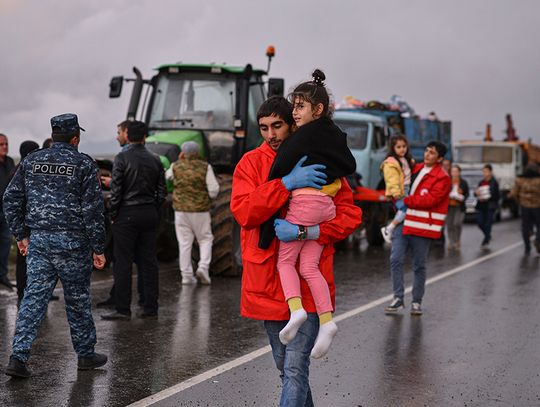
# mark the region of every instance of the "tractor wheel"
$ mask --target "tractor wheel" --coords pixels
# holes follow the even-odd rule
[[[232,175],[219,175],[220,192],[217,198],[213,201],[211,209],[212,229],[214,237],[212,252],[212,261],[210,267],[210,273],[213,275],[218,275],[237,276],[241,274],[240,232],[240,227],[236,222],[230,210],[230,200],[232,188]],[[199,258],[199,253],[197,245],[193,249],[193,259],[196,264]]]
[[[170,193],[160,211],[160,221],[158,226],[156,246],[157,250],[156,255],[157,259],[161,262],[171,262],[177,258],[179,252],[174,223],[174,211],[172,207],[172,203]]]

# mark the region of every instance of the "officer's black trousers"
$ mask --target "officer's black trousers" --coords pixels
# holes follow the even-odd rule
[[[154,204],[122,207],[113,225],[114,253],[114,264],[113,269],[115,285],[115,300],[117,312],[130,314],[132,286],[132,266],[137,252],[137,265],[141,268],[139,276],[143,278],[144,289],[144,312],[149,313],[157,313],[159,284],[158,277],[158,265],[156,255],[156,235],[158,224],[158,212]]]

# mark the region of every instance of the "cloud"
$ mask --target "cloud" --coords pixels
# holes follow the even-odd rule
[[[540,54],[531,48],[535,38],[540,38],[540,27],[537,23],[540,3],[531,0],[514,3],[487,0],[442,2],[413,0],[406,2],[391,0],[383,2],[345,0],[335,4],[319,1],[276,1],[265,3],[243,0],[227,2],[99,0],[85,3],[60,0],[22,1],[0,0],[0,37],[10,40],[0,42],[0,96],[0,130],[10,136],[12,149],[25,139],[41,140],[49,134],[49,120],[52,115],[69,111],[77,113],[89,129],[81,146],[91,152],[117,152],[114,136],[116,124],[125,117],[130,88],[126,85],[123,97],[113,101],[107,98],[109,78],[118,74],[131,75],[132,66],[138,66],[147,78],[153,74],[153,68],[163,63],[176,62],[247,64],[266,68],[265,48],[269,43],[276,46],[277,54],[272,64],[272,76],[284,76],[288,88],[307,78],[314,67],[325,69],[328,84],[337,100],[349,94],[364,99],[386,100],[393,94],[403,95],[421,114],[434,110],[442,117],[453,121],[454,139],[471,138],[491,121],[496,136],[502,133],[505,113],[513,113],[518,134],[540,140],[537,113],[540,109]]]

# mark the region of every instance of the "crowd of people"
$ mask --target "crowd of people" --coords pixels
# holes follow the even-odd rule
[[[17,240],[17,287],[20,303],[11,355],[5,374],[18,377],[30,377],[26,363],[49,301],[59,299],[52,294],[59,278],[62,282],[68,320],[79,369],[95,369],[107,363],[107,356],[95,352],[96,336],[90,301],[90,276],[93,268],[105,267],[107,246],[111,247],[114,281],[109,298],[96,305],[114,309],[100,317],[107,321],[127,321],[131,320],[132,268],[137,265],[139,318],[157,318],[159,309],[159,278],[156,245],[159,211],[167,195],[166,180],[172,182],[181,284],[211,284],[210,269],[213,238],[209,211],[212,199],[218,195],[220,188],[212,168],[202,156],[199,144],[189,140],[182,144],[178,160],[165,172],[160,159],[146,148],[147,125],[136,120],[119,123],[116,134],[122,151],[114,158],[111,177],[100,176],[96,162],[78,150],[82,129],[75,114],[65,114],[51,118],[52,138],[42,147],[28,140],[20,145],[21,162],[17,166],[8,155],[8,138],[0,133],[0,191],[3,195],[0,229],[0,284],[11,290],[13,286],[6,273],[12,235]],[[338,329],[333,320],[335,293],[332,244],[350,235],[362,222],[362,211],[354,204],[351,190],[345,177],[355,171],[355,161],[347,146],[346,135],[334,124],[324,73],[316,69],[311,80],[297,86],[288,99],[273,95],[258,108],[257,119],[263,143],[242,157],[234,170],[230,208],[240,227],[243,268],[240,311],[242,316],[262,321],[283,383],[280,405],[313,406],[309,380],[310,359],[326,356]],[[449,250],[459,251],[467,197],[471,188],[461,176],[461,168],[444,159],[448,148],[438,140],[427,143],[422,162],[416,163],[409,153],[407,137],[397,134],[390,138],[388,155],[381,165],[388,199],[394,201],[396,216],[380,230],[390,246],[390,270],[394,300],[383,310],[392,315],[404,308],[404,263],[410,251],[414,276],[410,314],[421,315],[426,279],[426,264],[431,242],[440,239],[446,229]],[[532,163],[517,181],[511,195],[520,203],[525,251],[530,253],[532,227],[536,225],[535,249],[540,253],[540,172]],[[483,248],[491,243],[491,227],[501,194],[489,163],[483,167],[483,179],[473,190],[477,198],[478,224],[483,233]],[[201,257],[194,271],[191,250],[196,239]],[[105,209],[101,186],[111,189],[110,201]]]

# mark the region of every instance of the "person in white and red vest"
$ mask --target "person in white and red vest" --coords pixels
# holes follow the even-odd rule
[[[425,290],[426,270],[426,262],[431,241],[438,239],[441,235],[448,209],[451,184],[449,176],[441,164],[447,151],[447,146],[437,141],[429,142],[424,151],[424,163],[414,166],[411,188],[408,196],[396,202],[396,209],[406,211],[405,221],[395,229],[393,234],[390,261],[394,298],[391,304],[385,308],[385,313],[393,314],[404,308],[404,290],[403,267],[409,248],[413,257],[414,280],[413,284],[411,314],[416,315],[421,315],[423,311],[421,305]]]

